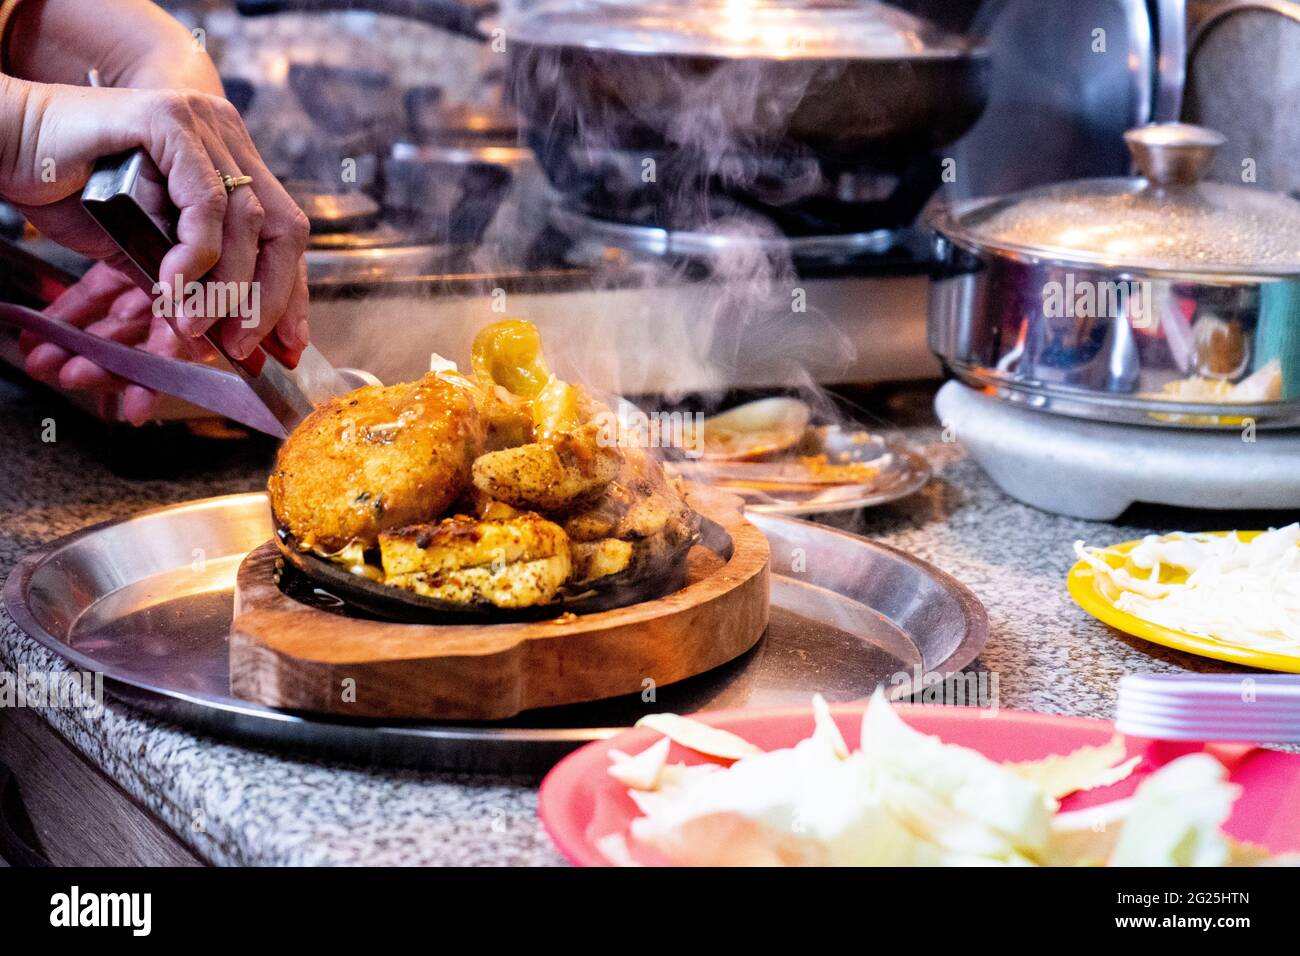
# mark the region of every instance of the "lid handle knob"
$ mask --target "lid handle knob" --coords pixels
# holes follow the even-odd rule
[[[1156,186],[1188,186],[1200,181],[1208,170],[1217,149],[1226,142],[1226,138],[1217,131],[1196,125],[1170,122],[1148,124],[1128,130],[1124,135],[1125,141],[1141,174]]]

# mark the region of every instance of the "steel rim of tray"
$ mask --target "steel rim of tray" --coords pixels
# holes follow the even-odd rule
[[[29,608],[26,598],[34,573],[57,551],[116,524],[187,507],[253,497],[264,498],[263,492],[247,492],[161,506],[100,522],[62,537],[21,559],[6,578],[2,593],[5,610],[23,633],[78,669],[104,674],[105,686],[121,700],[152,715],[187,723],[183,718],[174,717],[178,704],[200,729],[220,735],[285,747],[306,746],[314,750],[313,740],[302,734],[286,741],[270,732],[273,727],[292,727],[304,730],[323,725],[360,743],[375,736],[408,741],[538,745],[547,748],[546,759],[534,762],[537,768],[550,765],[564,753],[590,741],[605,739],[626,731],[626,726],[571,728],[502,727],[354,719],[288,712],[231,697],[216,697],[163,686],[126,673],[124,668],[103,662],[72,647],[45,629]],[[955,600],[964,625],[961,639],[941,663],[946,673],[958,671],[973,662],[988,639],[989,626],[986,608],[966,586],[934,566],[899,549],[809,521],[774,514],[748,514],[749,519],[766,534],[765,525],[787,525],[815,529],[817,533],[853,541],[853,546],[882,552],[931,578]],[[918,689],[901,685],[896,691],[904,695]],[[335,745],[342,740],[330,744],[334,756],[344,756]],[[213,720],[212,712],[234,721]]]

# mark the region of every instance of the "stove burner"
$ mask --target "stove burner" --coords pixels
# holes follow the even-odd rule
[[[304,180],[293,180],[285,183],[285,189],[308,218],[313,236],[350,233],[372,229],[378,224],[380,217],[380,207],[376,201],[360,190],[345,191],[333,191]]]
[[[313,238],[306,254],[309,283],[314,286],[333,285],[371,285],[389,280],[435,275],[445,272],[458,250],[454,247],[401,234],[387,226],[373,232],[354,235],[330,235]]]
[[[853,234],[911,226],[941,182],[941,159],[931,154],[877,157],[872,163],[847,164],[819,155],[731,151],[720,156],[705,156],[697,150],[618,150],[529,130],[529,141],[552,183],[572,204],[601,219],[688,233],[723,218],[757,215],[775,224],[778,231],[793,237]]]
[[[446,257],[447,245],[438,243],[427,230],[408,228],[381,221],[381,207],[372,197],[358,190],[343,192],[330,190],[299,179],[286,184],[287,191],[308,217],[311,229],[307,254],[308,278],[310,283],[371,283],[387,279],[426,274],[439,270]]]
[[[402,228],[390,223],[358,221],[359,228],[354,231],[339,230],[318,232],[314,223],[306,255],[309,282],[313,284],[367,284],[389,279],[432,274],[442,271],[455,248],[447,243],[438,241],[425,230]]]
[[[715,229],[674,230],[602,219],[570,207],[558,206],[551,213],[551,226],[575,243],[572,256],[596,261],[608,259],[608,248],[660,259],[707,263],[735,253],[758,254],[778,262],[787,260],[804,271],[820,269],[833,271],[851,266],[856,271],[877,265],[887,271],[925,260],[928,253],[924,236],[912,229],[877,229],[858,232],[787,236],[770,227],[756,231],[728,229],[726,221]],[[745,221],[733,222],[734,226],[745,226]]]

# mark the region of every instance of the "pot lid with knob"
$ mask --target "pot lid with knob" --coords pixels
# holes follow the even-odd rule
[[[1300,276],[1300,200],[1254,187],[1201,180],[1224,138],[1215,131],[1178,122],[1141,126],[1124,134],[1140,177],[1089,179],[1056,184],[991,199],[969,200],[941,212],[934,223],[942,235],[982,250],[1067,264],[1194,276]]]

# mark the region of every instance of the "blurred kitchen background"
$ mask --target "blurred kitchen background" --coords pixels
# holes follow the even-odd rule
[[[425,0],[374,0],[340,12],[327,0],[170,0],[161,4],[201,34],[261,152],[308,213],[315,233],[309,258],[315,341],[335,364],[368,368],[388,383],[420,375],[434,350],[462,360],[474,330],[502,312],[533,319],[559,348],[558,363],[599,387],[635,394],[799,386],[803,382],[867,384],[939,378],[942,369],[925,342],[932,249],[922,210],[939,197],[967,198],[1079,177],[1132,174],[1122,131],[1149,121],[1181,119],[1213,126],[1228,137],[1214,174],[1239,179],[1242,156],[1255,160],[1259,185],[1282,192],[1300,190],[1300,104],[1300,4],[1157,0],[1084,0],[1050,5],[1030,0],[916,0],[889,4],[885,23],[932,51],[962,43],[960,79],[942,78],[938,100],[918,120],[927,132],[848,156],[801,166],[745,148],[708,160],[739,163],[744,174],[700,176],[665,153],[657,193],[692,192],[686,202],[647,201],[626,162],[657,154],[643,137],[623,151],[594,147],[587,128],[544,97],[555,63],[538,57],[522,73],[493,41],[498,12],[478,7],[447,28],[451,6]],[[857,110],[874,95],[876,118],[916,110],[919,69],[908,81],[855,90],[857,101],[825,106],[820,122],[835,126],[834,109]],[[10,215],[6,235],[66,279],[85,267],[31,235]],[[25,261],[0,276],[3,292],[37,302],[58,284]],[[794,202],[771,200],[770,188],[804,176],[813,184]],[[105,420],[117,417],[113,398],[74,397]],[[169,400],[164,418],[192,418],[197,410]],[[18,363],[14,344],[4,341],[3,359]],[[922,34],[910,16],[927,19],[934,31]]]

